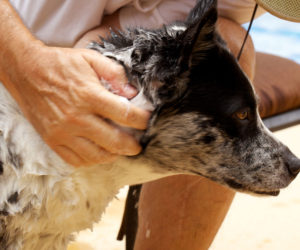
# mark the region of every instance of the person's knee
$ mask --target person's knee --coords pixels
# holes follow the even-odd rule
[[[219,17],[218,24],[218,29],[222,37],[226,42],[228,47],[235,56],[237,56],[239,52],[246,34],[245,29],[238,24],[230,20],[225,18]],[[251,37],[249,36],[246,43],[241,57],[239,61],[242,68],[252,81],[254,77],[255,65],[255,51],[253,43]]]

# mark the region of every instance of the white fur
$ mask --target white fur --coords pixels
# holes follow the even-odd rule
[[[136,106],[137,106],[145,110],[152,111],[154,110],[154,108],[151,102],[148,101],[145,97],[143,93],[143,90],[141,90],[134,98],[129,101]]]
[[[29,250],[40,249],[63,249],[67,246],[70,234],[86,228],[91,228],[94,222],[98,221],[110,200],[114,197],[122,186],[139,183],[162,177],[164,175],[152,171],[146,162],[138,162],[122,156],[115,163],[85,168],[74,168],[68,165],[45,144],[20,111],[17,105],[0,83],[0,130],[2,134],[0,138],[0,158],[3,162],[4,173],[0,178],[0,203],[9,206],[9,213],[14,214],[6,231],[13,232],[17,229],[22,231],[16,233],[15,241],[9,248],[15,250],[20,249]],[[10,161],[10,154],[19,156],[22,161],[20,168],[15,168]],[[15,204],[9,204],[6,199],[15,191],[19,192],[19,201]],[[135,101],[136,106],[140,102],[145,103],[140,95]]]

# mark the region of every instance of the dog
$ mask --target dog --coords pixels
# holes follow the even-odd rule
[[[131,157],[120,157],[113,163],[87,168],[74,168],[66,163],[45,144],[21,112],[16,103],[1,84],[0,91],[0,242],[1,249],[16,250],[22,249],[27,250],[65,249],[73,237],[73,233],[88,228],[92,228],[93,223],[99,221],[105,208],[121,187],[144,182],[175,174],[190,174],[203,176],[241,192],[269,195],[278,195],[280,189],[286,187],[296,176],[300,168],[300,160],[291,153],[288,148],[276,139],[263,124],[258,113],[257,98],[251,84],[215,28],[217,17],[216,0],[200,0],[196,5],[185,22],[176,22],[157,30],[150,30],[138,28],[122,32],[112,33],[110,38],[100,43],[92,43],[89,47],[117,61],[124,66],[131,83],[139,90],[139,94],[130,101],[141,107],[151,107],[152,113],[147,130],[139,137],[144,150],[139,155]]]

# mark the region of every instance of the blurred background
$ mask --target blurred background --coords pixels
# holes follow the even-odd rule
[[[300,23],[295,23],[282,20],[273,16],[269,14],[265,14],[257,19],[256,18],[251,29],[251,36],[254,42],[256,50],[278,55],[280,56],[289,58],[299,63],[300,63]],[[245,24],[243,28],[248,29],[248,24]],[[300,92],[300,85],[299,90]]]
[[[300,250],[300,179],[299,177],[276,198],[270,197],[267,198],[255,197],[243,194],[237,194],[229,212],[210,249],[211,250]],[[255,20],[251,32],[252,37],[257,51],[261,51],[274,54],[292,59],[300,64],[300,24],[284,21],[268,14],[266,14]],[[96,225],[93,231],[85,230],[79,234],[76,242],[71,245],[68,250],[124,250],[124,242],[117,242],[116,238],[122,216],[127,189],[126,187],[120,191],[117,199],[112,202],[106,212],[101,223]],[[300,125],[274,133],[284,143],[300,158]],[[248,27],[247,23],[244,27]]]

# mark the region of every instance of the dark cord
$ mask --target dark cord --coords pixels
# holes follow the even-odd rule
[[[258,5],[256,2],[255,8],[254,8],[252,16],[247,30],[244,40],[238,55],[237,58],[238,62],[240,58],[244,48],[244,46],[247,40],[250,30],[252,26],[252,24],[254,20],[258,6]]]

